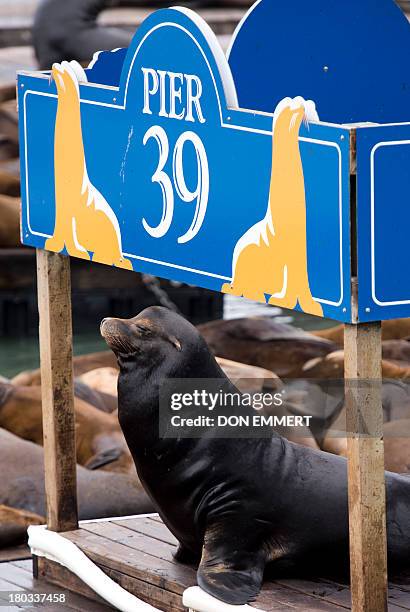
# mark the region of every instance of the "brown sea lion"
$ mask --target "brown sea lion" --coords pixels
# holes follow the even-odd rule
[[[231,360],[217,357],[216,360],[228,378],[242,391],[252,392],[253,391],[260,391],[263,389],[273,389],[281,387],[281,380],[272,371],[262,368],[241,363]]]
[[[277,323],[274,318],[257,316],[230,320],[219,320],[199,325],[198,330],[204,338],[214,354],[227,359],[231,359],[270,370],[276,373],[281,378],[302,376],[303,365],[312,358],[323,357],[336,349],[335,345],[327,340],[321,339],[287,324]]]
[[[405,367],[410,364],[410,342],[408,338],[407,339],[387,340],[382,342],[382,355],[384,359],[397,362],[401,362],[402,367]]]
[[[399,340],[410,336],[410,319],[393,319],[393,320],[382,321],[382,340]],[[333,342],[341,347],[344,346],[344,325],[337,325],[337,326],[325,329],[315,330],[311,332],[313,334],[318,337],[326,339]]]
[[[113,367],[117,368],[116,360],[110,351],[101,351],[73,357],[73,369],[75,377],[79,377],[84,373],[98,368],[109,367]],[[10,380],[14,384],[24,386],[41,386],[41,374],[40,369],[35,369],[37,370],[25,371],[20,373]]]
[[[19,219],[20,215],[20,199],[6,195],[0,195],[0,247],[4,248],[8,248],[20,246],[20,223]]]
[[[303,378],[328,379],[343,379],[344,375],[344,350],[338,350],[321,357],[315,358],[308,361],[303,365],[300,376]],[[382,363],[382,374],[384,379],[405,379],[410,378],[410,366],[397,364],[401,362],[396,363],[383,358]]]
[[[184,437],[174,430],[168,437],[159,437],[160,403],[169,418],[173,413],[165,395],[160,398],[161,381],[168,381],[168,386],[182,378],[188,382],[199,378],[216,380],[221,394],[238,393],[236,389],[225,376],[198,330],[177,314],[161,307],[150,307],[131,320],[109,319],[102,321],[101,332],[117,357],[120,366],[119,387],[119,419],[142,483],[156,505],[163,520],[180,543],[177,560],[200,559],[197,575],[198,586],[218,599],[231,604],[245,604],[255,598],[261,588],[265,567],[277,572],[292,569],[300,573],[309,569],[329,573],[341,567],[347,570],[349,563],[349,536],[347,482],[347,463],[345,459],[288,442],[272,431],[256,432],[251,425],[246,431],[249,436],[217,437],[218,428],[207,424],[198,437]],[[391,566],[405,567],[408,563],[410,546],[410,479],[386,471],[387,531],[387,554]],[[252,424],[253,409],[242,404],[235,415],[249,418]]]
[[[410,473],[410,418],[385,423],[384,428],[385,465],[388,470],[399,473]]]
[[[29,525],[39,525],[43,524],[47,521],[44,516],[40,516],[34,513],[28,511],[10,507],[5,505],[0,505],[0,548],[13,545],[24,542],[27,538],[27,529]]]
[[[105,395],[116,397],[117,395],[118,371],[118,367],[102,367],[83,373],[78,379],[93,389],[96,390]]]
[[[382,398],[384,417],[385,469],[391,471],[400,473],[409,472],[410,461],[410,414],[410,386],[397,381],[383,381],[382,392]],[[346,409],[343,408],[320,442],[320,448],[324,451],[343,456],[347,456],[346,422]]]
[[[46,514],[46,503],[44,481],[44,456],[42,447],[13,435],[0,428],[0,464],[2,468],[2,476],[0,480],[0,504],[13,508],[33,513],[41,517]],[[152,503],[144,492],[136,475],[111,473],[103,471],[90,471],[78,465],[77,470],[77,480],[79,519],[88,519],[130,515],[155,511]],[[10,532],[1,531],[3,538],[0,542],[0,548],[10,544],[10,533],[14,529],[12,525]]]
[[[81,377],[74,380],[74,390],[75,396],[93,406],[104,412],[111,413],[116,411],[118,407],[117,398],[117,393],[116,389],[110,389],[113,393],[108,394],[90,386]],[[116,378],[118,378],[118,371],[112,370],[116,372]]]
[[[0,168],[0,194],[16,197],[20,197],[20,180],[13,174]]]
[[[106,470],[125,473],[134,471],[132,459],[115,415],[107,414],[75,397],[76,442],[77,462],[81,465],[86,465],[90,467],[104,466]],[[28,440],[40,445],[43,443],[41,387],[25,387],[0,384],[0,427],[7,430],[23,439]]]

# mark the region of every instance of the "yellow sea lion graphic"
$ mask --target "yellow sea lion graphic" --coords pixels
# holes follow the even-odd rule
[[[113,211],[103,196],[91,182],[88,176],[83,143],[80,107],[79,82],[86,82],[87,78],[83,69],[77,62],[64,62],[60,64],[53,64],[52,75],[56,83],[58,94],[58,104],[55,128],[54,148],[56,216],[53,236],[46,241],[45,248],[52,251],[59,252],[66,248],[69,255],[89,260],[89,251],[93,253],[92,261],[132,270],[132,263],[122,255],[121,235],[118,221]]]
[[[278,105],[273,116],[273,143],[271,176],[268,208],[265,217],[253,226],[239,239],[234,250],[232,266],[232,282],[222,285],[222,292],[244,297],[266,303],[265,293],[270,296],[269,303],[293,310],[298,303],[304,312],[323,316],[322,306],[313,299],[309,284],[307,259],[306,220],[306,201],[303,169],[299,146],[299,132],[302,121],[319,121],[314,102],[298,97],[284,99]]]

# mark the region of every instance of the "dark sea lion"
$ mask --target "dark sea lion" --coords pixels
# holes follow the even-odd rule
[[[150,307],[131,320],[109,319],[102,321],[101,333],[117,357],[120,366],[119,389],[119,419],[142,483],[156,505],[165,523],[180,542],[178,560],[201,558],[197,574],[198,585],[214,596],[230,604],[245,604],[256,596],[260,589],[266,564],[276,571],[293,566],[300,573],[305,567],[326,566],[322,569],[328,573],[339,563],[348,568],[349,542],[347,488],[347,463],[345,459],[288,442],[275,433],[263,438],[219,439],[214,428],[209,428],[200,438],[158,437],[160,387],[164,380],[208,378],[219,379],[221,390],[234,393],[238,392],[225,376],[198,330],[177,314],[160,307]],[[410,481],[405,477],[386,472],[388,551],[390,564],[408,564],[410,547]],[[241,415],[247,415],[245,407],[241,405]]]
[[[128,46],[131,41],[133,32],[118,28],[105,26],[98,23],[98,15],[104,10],[116,5],[151,9],[155,7],[162,8],[164,4],[163,0],[70,0],[66,2],[59,0],[42,0],[36,12],[33,29],[33,40],[37,59],[41,69],[49,69],[54,62],[60,62],[68,58],[87,64],[92,58],[95,51],[110,50]],[[219,5],[221,0],[169,0],[164,6],[183,5],[193,8],[211,5]],[[225,0],[230,6],[250,6],[252,0]]]
[[[42,516],[46,515],[46,502],[44,482],[44,456],[42,446],[23,440],[0,428],[0,464],[2,468],[2,476],[0,480],[0,504],[33,513]],[[80,519],[106,518],[114,516],[124,516],[155,511],[153,505],[142,488],[136,476],[125,474],[117,474],[101,471],[92,471],[77,465],[77,478],[79,513]],[[0,547],[11,544],[6,532],[3,533],[4,540],[0,540]]]
[[[133,462],[118,423],[116,415],[102,412],[93,406],[76,397],[74,403],[76,430],[76,442],[77,462],[81,465],[86,465],[95,469],[97,465],[107,470],[125,473],[134,471]],[[43,443],[42,407],[41,387],[24,387],[0,383],[0,427],[7,430],[23,439],[28,440],[40,445]]]
[[[132,38],[132,33],[115,28],[104,27],[97,24],[97,18],[100,12],[113,4],[108,0],[71,0],[67,3],[60,0],[43,0],[37,9],[32,30],[35,53],[40,69],[50,69],[53,63],[68,59],[74,59],[80,62],[89,62],[97,50],[110,50],[128,46]]]
[[[214,321],[199,325],[198,329],[215,355],[271,370],[281,377],[300,377],[303,364],[313,358],[322,357],[335,350],[336,346],[328,340],[320,339],[308,333],[286,324],[276,322],[274,318],[266,317],[250,317],[238,319]]]

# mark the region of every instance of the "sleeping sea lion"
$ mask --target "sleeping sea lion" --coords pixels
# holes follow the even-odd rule
[[[410,336],[410,319],[394,319],[390,320],[382,321],[382,340],[400,340]],[[344,346],[344,325],[338,325],[334,327],[311,331],[315,336],[330,340],[341,347]]]
[[[84,376],[74,380],[74,392],[76,397],[99,409],[103,412],[112,413],[116,411],[118,407],[116,395],[117,397],[116,383],[115,386],[115,390],[113,387],[109,388],[110,394],[88,385]],[[115,380],[118,378],[118,371],[113,369],[116,375]]]
[[[2,468],[2,476],[0,480],[0,504],[33,513],[42,517],[46,515],[46,502],[44,480],[44,456],[42,447],[24,440],[0,428],[0,464]],[[125,474],[114,474],[102,471],[90,471],[78,465],[77,470],[77,482],[79,513],[79,519],[105,518],[115,516],[124,516],[155,511],[153,505],[142,488],[136,476]],[[0,539],[0,548],[10,544],[10,530],[0,532],[4,539]]]
[[[20,246],[20,224],[19,220],[21,203],[19,198],[6,195],[0,195],[0,248],[10,248]]]
[[[175,379],[212,379],[218,383],[220,392],[237,393],[236,389],[225,376],[198,330],[180,316],[161,307],[150,307],[130,320],[106,319],[101,323],[101,333],[117,357],[120,368],[119,385],[119,419],[142,483],[157,507],[163,520],[181,544],[176,559],[200,559],[197,577],[199,586],[212,595],[229,604],[244,604],[255,598],[261,587],[265,566],[269,565],[273,571],[292,567],[299,571],[307,567],[329,572],[338,564],[348,568],[349,539],[347,487],[347,463],[345,459],[288,442],[277,434],[264,431],[264,438],[219,438],[216,427],[205,428],[199,437],[184,438],[174,431],[174,437],[160,437],[158,428],[161,383]],[[389,563],[401,565],[408,563],[410,547],[410,482],[408,478],[386,472],[388,548]],[[239,414],[252,418],[253,409],[241,405]],[[172,412],[167,402],[164,410]]]
[[[344,351],[340,349],[324,356],[311,359],[304,364],[301,370],[300,377],[303,378],[326,379],[338,379],[342,380],[344,377]],[[400,379],[404,380],[410,377],[410,366],[405,362],[396,362],[386,359],[382,359],[382,374],[384,379]]]
[[[76,397],[74,403],[76,430],[76,442],[77,462],[81,465],[94,468],[103,466],[107,470],[119,472],[134,472],[133,462],[118,423],[116,415],[107,414]],[[0,383],[0,426],[23,439],[28,440],[40,445],[43,443],[42,405],[41,387],[24,387]]]
[[[13,197],[20,197],[20,180],[16,176],[9,172],[3,169],[0,169],[0,194],[7,195]]]
[[[118,367],[114,356],[111,351],[101,351],[73,357],[73,369],[75,377],[79,377],[84,373],[98,368],[107,367]],[[11,381],[13,384],[23,386],[41,386],[41,372],[39,368],[34,370],[27,370],[16,375]]]
[[[46,518],[25,510],[22,510],[10,507],[0,503],[0,548],[3,547],[15,545],[24,542],[27,538],[27,528],[31,525],[40,525],[46,523]]]
[[[49,69],[54,62],[58,62],[70,57],[81,62],[89,62],[92,58],[94,53],[102,49],[110,50],[122,47],[128,47],[133,33],[114,28],[97,25],[97,18],[100,12],[111,5],[110,0],[71,0],[67,3],[60,0],[42,0],[36,12],[33,28],[33,41],[36,55],[40,69]]]
[[[104,367],[102,368],[97,368],[84,373],[80,377],[76,379],[104,396],[112,397],[116,398],[117,394],[118,372],[118,367]],[[118,408],[116,404],[115,409]]]
[[[302,368],[306,361],[314,358],[323,357],[336,349],[335,345],[327,340],[321,339],[301,330],[286,324],[276,322],[274,318],[268,317],[257,316],[245,318],[226,320],[219,320],[199,325],[198,329],[215,355],[271,370],[281,377],[301,377]]]

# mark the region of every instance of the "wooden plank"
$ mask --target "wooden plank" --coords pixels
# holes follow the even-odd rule
[[[38,558],[38,572],[39,578],[37,582],[40,588],[49,588],[48,583],[62,588],[63,592],[67,593],[67,606],[79,610],[83,610],[86,612],[108,612],[113,609],[108,603],[101,598],[81,580],[66,568],[57,563],[52,562],[44,558]]]
[[[20,559],[27,559],[31,558],[31,554],[30,550],[26,544],[16,546],[7,548],[0,550],[0,564],[6,562],[12,561]]]
[[[150,584],[149,580],[146,581],[137,579],[104,566],[100,568],[111,578],[125,589],[137,597],[165,612],[185,612],[186,610],[182,603],[182,596],[171,592],[163,588]]]
[[[181,595],[177,595],[143,581],[121,573],[103,565],[98,565],[107,575],[124,588],[135,595],[167,612],[173,612],[183,610]],[[65,568],[53,562],[43,559],[40,562],[42,579],[53,584],[66,588],[80,596],[87,597],[91,605],[86,611],[92,612],[95,610],[109,610],[112,608],[104,601],[83,582],[80,579]],[[89,600],[92,600],[99,603],[93,603]]]
[[[68,531],[77,528],[76,470],[75,424],[72,357],[72,336],[70,262],[69,258],[55,253],[37,250],[38,299],[40,320],[40,350],[42,390],[45,472],[45,478],[48,528],[54,531]]]
[[[107,539],[127,546],[133,549],[138,550],[151,556],[173,562],[172,554],[176,551],[176,546],[169,544],[157,539],[147,537],[143,534],[111,522],[98,523],[82,524],[82,529],[101,536]]]
[[[21,569],[30,573],[31,575],[33,572],[33,561],[30,555],[30,558],[25,560],[20,560],[12,561],[11,564]]]
[[[381,324],[377,322],[368,324],[345,325],[345,365],[348,448],[349,515],[352,606],[353,612],[384,612],[387,608],[387,575],[386,512],[384,471],[383,414],[381,398]]]
[[[33,576],[29,573],[20,568],[15,566],[11,564],[2,564],[0,567],[0,578],[4,581],[8,582],[18,587],[25,589],[34,590],[35,586]]]
[[[351,599],[350,590],[347,585],[342,585],[329,581],[310,579],[303,580],[303,579],[280,579],[274,581],[275,583],[303,594],[323,600],[349,610],[351,609]]]
[[[113,521],[114,524],[120,525],[143,534],[149,537],[154,538],[173,545],[177,545],[178,541],[171,533],[163,523],[159,523],[148,518],[136,518],[134,519],[129,519]]]
[[[63,536],[75,543],[91,560],[100,565],[108,566],[113,569],[146,582],[148,573],[150,583],[175,593],[181,595],[186,588],[196,585],[196,574],[195,570],[187,566],[164,560],[130,548],[124,545],[108,540],[101,536],[93,534],[82,529],[62,534]]]
[[[83,524],[81,531],[86,530],[91,534],[101,536],[97,543],[109,552],[105,558],[103,550],[100,559],[95,554],[95,550],[91,551],[88,543],[83,546],[80,541],[76,543],[108,573],[108,566],[118,572],[135,577],[135,564],[133,569],[125,568],[119,569],[116,560],[113,565],[112,551],[112,545],[120,544],[134,550],[138,555],[142,563],[139,568],[146,571],[142,573],[138,572],[137,577],[141,582],[136,583],[134,592],[126,581],[122,585],[153,605],[158,605],[162,600],[153,600],[151,589],[146,589],[142,583],[150,582],[150,588],[158,585],[157,578],[153,573],[153,568],[166,568],[167,574],[163,576],[162,588],[171,592],[175,591],[173,582],[175,572],[186,571],[192,584],[196,583],[196,569],[173,562],[171,555],[173,547],[168,543],[138,531],[139,527],[144,531],[150,531],[151,523],[164,527],[161,523],[150,518],[139,518],[116,521]],[[309,594],[303,594],[293,589],[284,587],[277,583],[268,583],[264,584],[264,589],[256,603],[268,612],[274,610],[298,609],[303,610],[330,610],[341,609],[341,607]],[[163,537],[164,530],[154,529],[155,536]],[[127,560],[130,553],[122,553],[122,561]],[[123,525],[133,524],[133,529],[129,529]],[[178,589],[178,595],[182,593],[182,589]],[[164,567],[163,561],[168,562]],[[122,549],[117,549],[120,554]],[[144,595],[150,598],[144,599]]]
[[[344,608],[332,603],[294,590],[290,588],[276,583],[268,583],[264,584],[261,592],[255,602],[251,605],[257,608],[258,606],[267,611],[280,609],[285,610],[290,609],[302,612],[341,612]],[[278,605],[283,607],[277,607]]]

